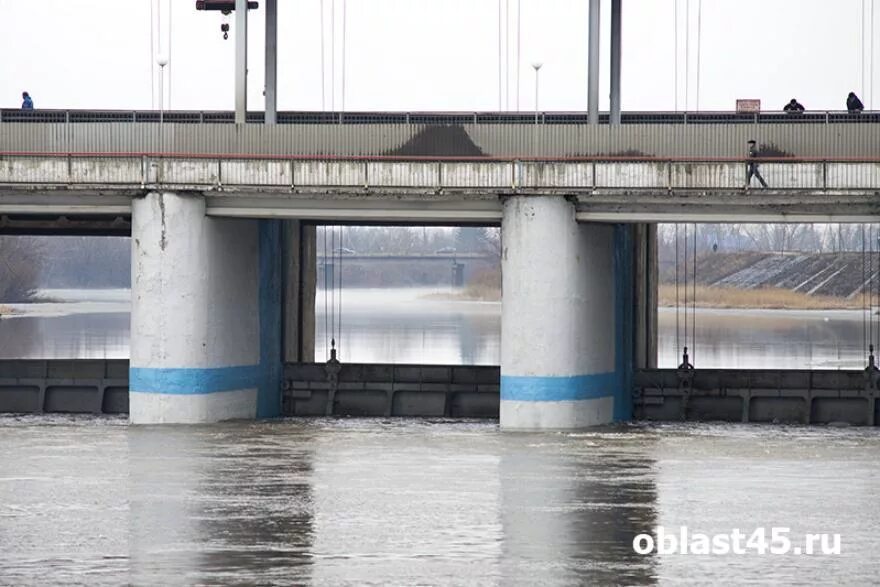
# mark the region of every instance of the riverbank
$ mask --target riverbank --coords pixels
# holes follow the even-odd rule
[[[701,308],[738,309],[780,309],[803,310],[863,309],[863,301],[860,295],[853,298],[830,296],[811,295],[782,288],[769,288],[747,289],[697,286],[695,291],[690,283],[686,292],[683,283],[678,286],[678,295],[674,284],[660,284],[658,294],[658,304],[662,307],[672,307],[684,304],[686,298],[688,305],[694,304],[694,292],[696,296],[695,305]]]
[[[440,292],[424,295],[421,299],[428,300],[457,301],[501,302],[501,293],[500,289],[483,285],[470,285],[456,291],[448,292]]]

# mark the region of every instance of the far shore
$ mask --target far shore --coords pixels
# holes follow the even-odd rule
[[[743,289],[729,288],[715,288],[704,286],[688,287],[686,292],[684,285],[679,285],[677,294],[675,285],[661,283],[658,293],[658,305],[662,307],[689,306],[693,304],[699,308],[732,309],[818,310],[859,310],[864,308],[862,297],[846,298],[827,296],[811,296],[804,293],[778,288]]]
[[[676,286],[668,284],[661,284],[658,293],[658,307],[669,307],[684,306],[686,300],[689,307],[693,305],[698,308],[715,309],[757,309],[780,310],[860,310],[864,308],[862,297],[844,298],[829,296],[811,296],[804,293],[778,288],[744,289],[697,286],[695,303],[693,286],[688,286],[687,293],[681,284],[678,289],[678,303],[676,303]],[[470,286],[454,292],[444,293],[440,292],[424,295],[423,300],[497,302],[501,301],[501,291],[496,288],[476,286]],[[874,299],[874,306],[880,305],[880,300]]]

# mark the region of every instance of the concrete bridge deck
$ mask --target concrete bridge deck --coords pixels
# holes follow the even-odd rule
[[[205,195],[208,216],[263,218],[293,218],[318,221],[499,223],[504,195],[565,195],[576,202],[577,220],[609,222],[718,221],[867,221],[880,217],[880,157],[825,159],[797,158],[761,158],[761,170],[770,187],[745,189],[745,160],[738,158],[692,158],[598,157],[549,160],[490,158],[349,157],[343,158],[286,156],[170,155],[149,153],[107,154],[70,154],[0,153],[0,215],[96,215],[126,218],[131,212],[131,199],[153,191],[194,192]]]

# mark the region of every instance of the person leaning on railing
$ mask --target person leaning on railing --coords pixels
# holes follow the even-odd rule
[[[798,102],[795,98],[792,98],[789,103],[784,106],[783,110],[788,113],[803,113],[805,110],[804,106]]]
[[[34,105],[32,99],[26,90],[22,95],[23,100],[21,108],[24,110],[34,110]]]
[[[864,105],[854,92],[849,92],[846,102],[847,109],[850,114],[857,114],[862,112],[864,108]]]

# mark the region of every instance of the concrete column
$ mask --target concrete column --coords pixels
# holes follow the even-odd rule
[[[277,117],[277,0],[265,0],[266,17],[265,38],[265,124],[275,124]]]
[[[281,285],[280,224],[272,220],[224,219],[206,218],[204,197],[165,192],[134,199],[132,206],[132,294],[130,384],[130,419],[135,424],[179,423],[204,423],[232,419],[276,416],[280,414],[281,360]]]
[[[657,340],[657,273],[656,224],[635,224],[630,227],[633,234],[633,282],[634,304],[633,310],[634,318],[634,367],[639,368],[656,368]]]
[[[577,224],[573,205],[562,196],[518,197],[506,199],[503,212],[501,387],[500,423],[503,429],[568,429],[603,424],[632,417],[629,383],[631,368],[632,251],[627,227],[597,224]]]
[[[600,8],[601,0],[590,0],[589,4],[588,59],[588,123],[593,124],[598,124],[598,115],[600,59]]]
[[[317,275],[317,254],[316,225],[303,225],[301,231],[301,245],[300,304],[301,326],[300,349],[300,360],[304,362],[311,362],[315,360],[315,325],[316,316],[315,311]]]
[[[311,225],[303,225],[300,220],[284,221],[284,252],[285,264],[284,287],[284,361],[289,362],[314,362],[315,317],[314,304],[316,289],[315,228]]]
[[[611,0],[611,29],[610,34],[611,38],[610,49],[610,124],[620,124],[620,120],[621,106],[620,102],[621,96],[621,49],[622,37],[621,6],[622,0]]]
[[[236,28],[234,33],[236,62],[235,69],[235,124],[246,124],[247,99],[247,31],[248,13],[247,0],[236,0],[235,9],[235,19]]]

